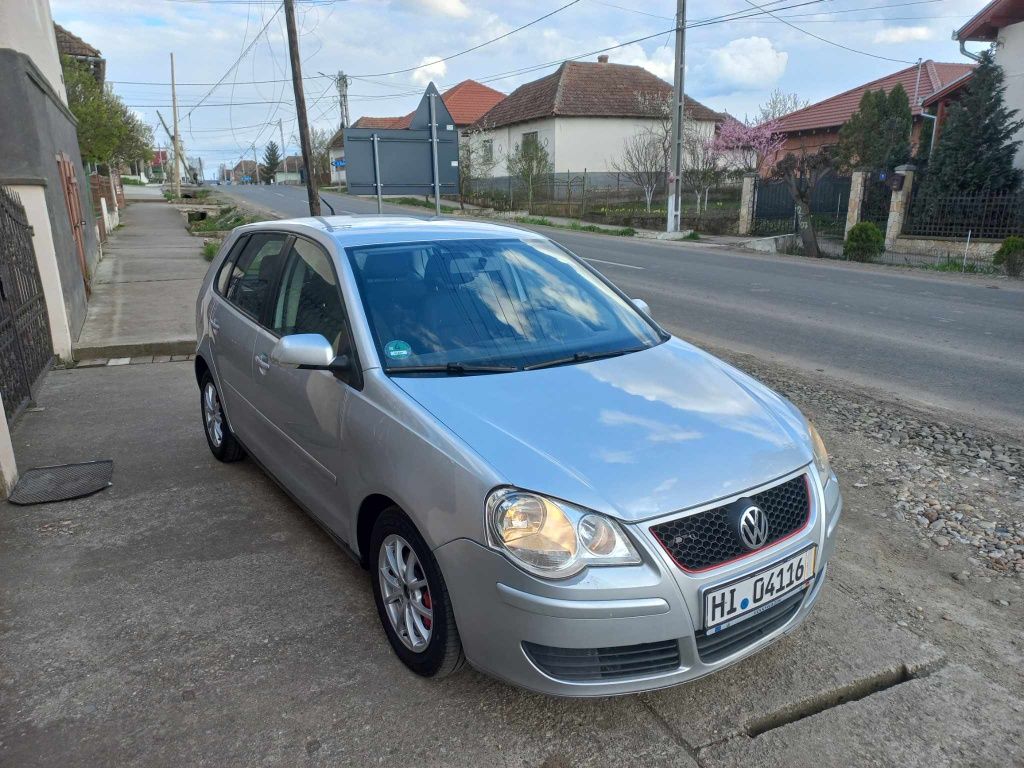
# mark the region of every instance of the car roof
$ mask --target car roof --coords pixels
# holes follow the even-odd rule
[[[407,216],[373,215],[337,215],[322,217],[310,217],[267,221],[243,226],[243,231],[257,231],[261,229],[281,230],[311,234],[311,230],[334,240],[339,247],[438,240],[465,239],[545,239],[543,235],[516,227],[485,222],[445,218],[432,218],[426,219]]]

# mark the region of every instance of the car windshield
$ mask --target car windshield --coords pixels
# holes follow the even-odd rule
[[[662,342],[661,333],[601,278],[556,245],[544,239],[481,239],[438,241],[353,247],[348,253],[380,358],[386,371],[393,374],[449,374],[492,373],[566,364],[638,351]]]

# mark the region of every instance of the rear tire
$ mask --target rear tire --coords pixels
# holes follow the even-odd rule
[[[216,459],[226,463],[234,462],[244,458],[245,452],[232,431],[225,416],[219,391],[211,375],[208,370],[203,376],[200,385],[200,403],[205,435],[210,449]]]
[[[371,580],[375,600],[382,625],[394,652],[409,669],[421,676],[441,679],[456,672],[465,664],[465,660],[450,597],[441,571],[429,548],[410,519],[398,507],[392,506],[384,511],[376,521],[370,539]]]

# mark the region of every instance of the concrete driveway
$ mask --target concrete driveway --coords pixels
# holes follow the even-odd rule
[[[893,764],[916,766],[1013,764],[1024,757],[1022,700],[977,673],[947,660],[940,648],[864,609],[838,581],[830,584],[808,624],[764,653],[695,684],[649,694],[597,700],[560,700],[527,693],[469,670],[439,684],[412,676],[393,656],[381,632],[366,574],[249,462],[223,466],[211,458],[202,435],[192,364],[183,362],[53,371],[32,410],[16,426],[13,438],[21,467],[106,457],[115,459],[114,486],[92,497],[62,504],[25,507],[0,504],[0,760],[3,766],[297,766],[301,765],[546,766],[840,765]]]

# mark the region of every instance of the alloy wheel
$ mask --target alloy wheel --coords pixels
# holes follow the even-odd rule
[[[400,535],[390,534],[382,542],[378,556],[378,574],[382,600],[392,627],[403,644],[412,651],[420,653],[427,649],[432,635],[433,611],[428,583],[421,565],[411,545]]]
[[[208,382],[204,388],[203,397],[203,408],[204,422],[207,433],[213,445],[218,448],[222,445],[224,436],[223,412],[218,392],[213,382]]]

